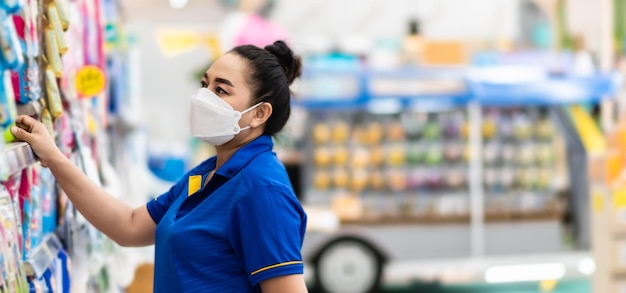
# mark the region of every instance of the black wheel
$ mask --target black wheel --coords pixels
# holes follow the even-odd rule
[[[381,256],[369,245],[362,241],[350,239],[344,239],[331,243],[322,250],[316,259],[315,266],[315,280],[317,288],[322,292],[329,293],[353,293],[378,292],[380,288],[383,269],[383,262]]]

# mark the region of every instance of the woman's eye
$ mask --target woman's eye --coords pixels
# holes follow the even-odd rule
[[[207,88],[208,86],[208,85],[205,81],[201,81],[201,87],[203,88]]]
[[[216,89],[216,93],[219,94],[226,94],[228,93],[221,88],[222,87],[217,87]]]

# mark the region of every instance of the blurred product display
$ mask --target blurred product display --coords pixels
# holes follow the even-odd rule
[[[505,109],[501,111],[494,109],[487,109],[485,120],[483,120],[483,158],[486,213],[500,214],[533,212],[551,214],[556,217],[561,217],[563,212],[557,193],[562,192],[565,186],[559,186],[560,179],[568,176],[561,173],[565,170],[558,168],[557,163],[566,161],[566,151],[559,148],[559,139],[563,145],[562,139],[556,131],[556,127],[548,115],[546,107],[545,108]]]
[[[424,113],[413,110],[404,110],[396,114],[373,114],[359,110],[349,111],[316,110],[311,117],[311,155],[312,161],[308,168],[312,178],[312,194],[328,194],[327,198],[349,194],[357,196],[365,207],[363,217],[376,218],[382,216],[410,219],[410,216],[430,217],[434,220],[452,215],[469,217],[468,177],[470,156],[467,135],[462,136],[461,129],[469,123],[466,111],[457,109],[443,112]],[[486,108],[482,126],[483,147],[482,152],[483,177],[487,215],[502,216],[529,212],[552,214],[557,218],[563,214],[557,194],[564,187],[559,185],[559,179],[568,176],[556,167],[557,162],[566,160],[564,151],[560,150],[557,141],[561,140],[545,108]],[[382,207],[389,214],[383,215]]]
[[[398,114],[373,114],[361,111],[351,112],[326,110],[313,112],[311,135],[312,164],[308,168],[313,179],[312,193],[351,194],[359,198],[364,206],[363,217],[375,218],[383,215],[399,217],[399,216],[440,214],[436,211],[453,212],[457,214],[467,215],[467,187],[466,182],[467,160],[461,156],[467,144],[458,131],[466,121],[464,111],[454,111],[443,113],[422,113],[411,111],[403,111]],[[456,211],[437,208],[437,206],[419,207],[420,198],[441,198],[441,202],[455,203],[444,199],[451,197],[460,200],[455,206],[461,207]],[[324,178],[335,178],[332,182]],[[388,200],[389,204],[380,204]]]
[[[301,93],[297,105],[308,111],[308,134],[304,142],[303,203],[315,210],[328,209],[337,219],[330,222],[327,213],[318,218],[314,214],[303,251],[313,265],[315,283],[332,292],[340,292],[337,286],[358,273],[330,277],[321,272],[328,250],[341,247],[334,242],[346,238],[357,243],[365,243],[374,274],[368,277],[393,277],[382,272],[394,269],[395,260],[421,262],[436,257],[446,259],[479,257],[487,263],[501,256],[517,257],[561,253],[580,262],[583,257],[576,253],[589,247],[590,235],[586,171],[583,161],[587,154],[579,143],[584,136],[575,127],[575,118],[569,114],[574,103],[597,103],[616,93],[621,83],[620,75],[611,73],[582,76],[569,73],[572,60],[567,54],[548,56],[540,52],[501,53],[480,52],[473,63],[452,68],[408,66],[392,69],[375,69],[357,61],[350,67],[316,67],[317,59],[309,60],[312,65],[304,75],[303,88],[312,91]],[[543,59],[562,60],[561,68],[544,68],[539,64],[522,65],[528,60]],[[472,279],[458,282],[479,282],[485,268],[458,270],[458,274],[474,274]],[[580,274],[576,267],[566,266],[560,278],[576,278]],[[324,92],[308,86],[319,83],[318,78],[327,82]],[[335,266],[348,266],[351,260],[336,260]],[[348,89],[339,85],[363,83]],[[419,249],[409,248],[419,242]],[[418,279],[426,276],[411,275]]]

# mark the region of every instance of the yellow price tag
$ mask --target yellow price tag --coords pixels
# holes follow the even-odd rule
[[[106,77],[103,71],[99,68],[95,66],[89,65],[82,68],[77,72],[76,77],[76,88],[79,95],[84,98],[90,98],[95,96],[101,93],[105,89],[106,83]]]

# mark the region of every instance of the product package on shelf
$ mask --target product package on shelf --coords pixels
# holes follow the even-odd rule
[[[0,61],[1,67],[5,69],[16,69],[20,67],[24,64],[24,57],[22,48],[14,22],[13,16],[5,10],[0,9],[0,46],[1,50]]]
[[[15,94],[14,94],[16,102],[20,104],[24,104],[29,101],[29,97],[26,92],[27,88],[27,76],[26,76],[29,65],[32,61],[29,57],[29,49],[26,43],[26,32],[24,14],[26,13],[21,13],[23,14],[13,16],[13,20],[16,31],[19,38],[19,45],[22,49],[24,53],[25,65],[15,69],[11,70],[11,75],[12,83],[14,90]],[[29,9],[25,9],[22,11],[26,11]]]
[[[15,102],[15,98],[9,71],[4,69],[4,71],[0,70],[0,126],[3,130],[15,122],[16,117],[17,113]],[[12,136],[8,136],[10,137],[5,137],[4,141],[12,140]]]
[[[56,182],[51,171],[47,168],[41,168],[39,171],[39,175],[38,179],[41,183],[39,187],[41,193],[40,197],[41,217],[41,225],[42,235],[47,235],[55,232],[57,225],[57,191]]]
[[[53,119],[55,120],[63,115],[63,107],[59,90],[56,77],[55,78],[54,72],[49,65],[45,70],[45,77],[46,83],[45,83],[47,98],[47,108]]]
[[[0,68],[3,68],[3,83],[1,92],[0,107],[1,113],[0,122],[4,127],[5,140],[12,140],[12,136],[8,130],[16,115],[14,103],[25,104],[30,102],[40,94],[40,80],[38,70],[38,37],[36,17],[37,13],[36,9],[37,5],[36,1],[21,1],[25,4],[19,7],[10,14],[5,10],[0,9],[0,16],[3,29],[0,32],[0,44],[2,48],[2,56],[0,56]]]
[[[55,265],[55,261],[59,262],[65,257],[63,266],[67,264],[67,256],[57,255],[62,246],[55,236],[56,224],[56,213],[51,211],[56,205],[51,197],[49,188],[54,188],[55,183],[50,174],[41,176],[36,164],[21,170],[2,180],[0,187],[0,248],[2,261],[0,261],[0,287],[8,292],[28,292],[29,288],[39,287],[46,278],[43,273],[47,270],[60,271],[49,276],[47,280],[48,284],[62,284],[61,265]],[[61,291],[56,286],[52,292],[69,292],[69,290]]]
[[[438,113],[429,113],[407,110],[396,114],[375,114],[358,111],[351,113],[328,113],[321,111],[312,115],[311,141],[312,161],[310,165],[310,195],[306,200],[313,204],[330,204],[340,217],[346,220],[372,220],[378,218],[394,220],[417,219],[422,220],[467,217],[467,158],[462,156],[467,143],[462,131],[466,122],[464,110],[455,110]]]
[[[39,247],[42,243],[44,236],[49,233],[53,233],[55,231],[45,231],[43,225],[43,217],[45,211],[43,205],[43,188],[38,169],[34,167],[23,170],[22,181],[20,185],[20,201],[22,209],[24,238],[24,260],[26,261],[32,256],[31,253],[34,248]]]
[[[485,209],[488,218],[493,217],[497,218],[529,215],[559,217],[561,212],[557,194],[564,187],[558,185],[566,175],[558,167],[558,162],[562,162],[566,159],[558,156],[566,152],[559,148],[559,137],[546,109],[528,108],[486,108],[482,126],[484,176],[483,181],[485,193]]]
[[[22,240],[21,221],[21,217],[18,211],[16,211],[16,200],[9,190],[4,185],[0,185],[0,252],[0,258],[3,258],[3,262],[0,263],[2,274],[0,277],[3,289],[9,292],[25,292],[26,286],[26,277],[21,267],[22,259],[21,246]]]
[[[32,253],[32,258],[24,265],[28,275],[28,285],[31,291],[29,292],[63,292],[61,293],[71,292],[71,277],[69,273],[70,268],[68,255],[63,248],[62,244],[54,234],[50,234],[43,239],[42,244],[35,248]]]
[[[7,13],[15,13],[19,11],[21,9],[22,5],[21,1],[19,0],[2,0],[4,1],[0,1],[0,8],[4,9]]]
[[[60,78],[63,74],[63,66],[61,61],[61,57],[59,49],[57,42],[56,33],[53,28],[47,27],[45,30],[44,34],[46,46],[45,55],[47,62],[49,63],[53,70],[55,77]]]
[[[51,2],[47,5],[46,14],[49,28],[51,28],[55,33],[56,39],[56,43],[58,47],[58,50],[61,55],[67,52],[68,46],[65,37],[64,28],[63,28],[59,14],[59,11],[55,2]]]
[[[41,30],[39,18],[40,14],[44,14],[40,10],[37,0],[26,0],[27,4],[23,10],[22,16],[24,24],[23,31],[24,46],[26,49],[26,66],[23,72],[20,76],[25,78],[25,85],[22,89],[20,100],[24,103],[36,103],[39,98],[42,94],[42,87],[40,63],[42,52],[42,47],[40,36],[40,30]]]
[[[21,257],[23,253],[22,246],[24,241],[22,215],[20,208],[19,200],[19,190],[23,173],[24,172],[19,172],[12,175],[7,179],[2,182],[2,184],[8,192],[11,198],[11,207],[15,215],[13,218],[15,224],[16,230],[16,234],[17,244]]]

